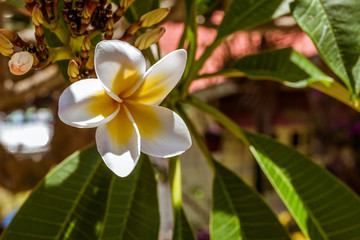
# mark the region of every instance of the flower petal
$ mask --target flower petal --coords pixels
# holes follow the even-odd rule
[[[146,67],[146,62],[141,52],[137,49],[126,42],[115,40],[111,40],[107,41],[102,41],[96,45],[94,61],[95,70],[98,77],[102,82],[111,96],[117,101],[128,96],[135,91],[137,87],[141,84]]]
[[[122,104],[119,114],[111,121],[104,125],[98,127],[96,133],[96,138],[97,148],[105,163],[115,174],[121,177],[125,177],[131,173],[137,164],[140,154],[140,137],[138,129],[131,116],[125,106]]]
[[[64,90],[60,97],[58,114],[60,119],[65,123],[74,127],[87,128],[96,127],[109,121],[115,117],[119,110],[120,104],[112,99],[105,91],[101,82],[97,79],[85,79],[76,82]]]
[[[181,154],[191,146],[191,138],[187,127],[181,118],[174,112],[166,108],[158,106],[154,106],[132,103],[126,103],[129,110],[139,130],[141,138],[141,151],[152,156],[159,157],[169,157]]]
[[[186,51],[182,49],[173,52],[167,55],[155,64],[146,72],[146,76],[143,82],[139,87],[130,97],[131,100],[147,104],[157,105],[161,103],[161,102],[175,86],[178,82],[182,75],[184,71],[186,63],[187,55]]]

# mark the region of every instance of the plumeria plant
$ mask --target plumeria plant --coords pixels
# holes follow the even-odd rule
[[[182,194],[181,161],[179,156],[191,146],[192,142],[200,149],[213,173],[212,192],[212,205],[209,229],[211,239],[292,239],[290,235],[261,195],[238,176],[215,159],[187,110],[194,108],[212,117],[245,144],[291,214],[304,236],[310,239],[360,239],[360,198],[326,170],[298,151],[271,138],[244,130],[226,115],[189,92],[189,85],[197,79],[218,76],[273,80],[290,87],[312,87],[336,99],[359,112],[360,72],[360,6],[356,1],[308,0],[241,0],[229,1],[215,38],[200,57],[196,58],[198,35],[197,16],[211,12],[220,1],[183,0],[186,16],[184,31],[177,50],[161,58],[149,46],[162,52],[157,43],[166,30],[158,25],[169,13],[169,8],[160,8],[160,0],[123,0],[111,2],[104,0],[24,0],[23,5],[32,17],[36,42],[27,42],[10,30],[0,29],[0,53],[9,57],[9,67],[12,73],[20,75],[32,69],[41,69],[57,62],[68,84],[59,99],[59,118],[68,125],[81,128],[96,128],[95,145],[77,152],[67,158],[42,180],[19,210],[0,238],[4,240],[11,239],[158,239],[160,220],[157,186],[158,177],[150,157],[159,157],[168,162],[173,212],[173,239],[197,239],[183,207]],[[331,77],[324,73],[305,57],[291,48],[277,49],[239,58],[219,71],[201,75],[202,66],[218,46],[233,33],[262,25],[284,15],[291,15],[300,27],[312,40],[323,60],[334,73]],[[128,27],[120,37],[114,38],[115,25],[122,19],[127,22]]]

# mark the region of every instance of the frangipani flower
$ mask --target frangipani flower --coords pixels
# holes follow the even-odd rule
[[[94,60],[95,68],[98,79],[86,79],[75,82],[64,90],[59,100],[59,118],[68,125],[83,128],[97,127],[96,134],[96,140],[97,148],[105,163],[116,175],[123,177],[129,175],[135,167],[140,155],[140,151],[146,154],[157,157],[169,157],[181,154],[191,146],[191,137],[183,120],[174,112],[166,108],[158,106],[177,83],[182,75],[185,67],[187,55],[185,50],[177,50],[167,55],[146,71],[145,59],[139,50],[127,43],[117,40],[101,41],[96,47]]]

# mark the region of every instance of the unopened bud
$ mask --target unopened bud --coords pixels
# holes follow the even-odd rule
[[[0,29],[0,34],[4,35],[10,42],[13,42],[17,40],[17,34],[14,32],[10,30],[6,29]]]
[[[42,13],[41,10],[37,4],[33,9],[32,14],[32,21],[35,26],[39,26],[43,24],[44,22],[44,18]]]
[[[165,28],[161,27],[150,30],[137,38],[134,44],[134,46],[140,50],[143,50],[149,47],[153,44],[157,42],[158,42],[165,32]]]
[[[90,21],[91,17],[91,13],[89,7],[85,6],[82,12],[81,21],[82,24],[88,24]]]
[[[81,51],[90,51],[91,45],[90,38],[87,36],[86,35],[83,41],[83,43],[81,47]]]
[[[170,8],[159,8],[142,15],[140,19],[141,27],[150,27],[160,22],[169,14],[170,10]]]
[[[0,53],[5,56],[9,56],[14,53],[14,49],[13,45],[9,40],[9,39],[2,34],[0,32]]]
[[[75,60],[71,60],[69,63],[68,67],[68,71],[67,72],[70,78],[71,82],[76,82],[74,81],[78,80],[79,74],[79,67],[76,61]]]
[[[119,0],[119,7],[123,9],[127,9],[135,0]]]
[[[32,55],[28,52],[24,51],[23,52],[19,52],[14,54],[9,61],[8,66],[9,64],[10,71],[12,74],[17,75],[22,75],[26,73],[32,68],[34,60]]]

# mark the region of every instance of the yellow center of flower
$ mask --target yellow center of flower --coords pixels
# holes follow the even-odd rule
[[[140,76],[138,70],[139,69],[133,68],[134,69],[129,68],[125,68],[121,67],[118,71],[114,78],[113,83],[111,90],[118,96],[122,99],[127,98],[138,86],[137,82],[138,83],[140,83]]]
[[[118,106],[118,102],[117,102],[110,97],[108,95],[105,90],[102,90],[98,92],[93,96],[91,104],[88,105],[88,109],[92,114],[101,116],[106,117],[112,114]]]

